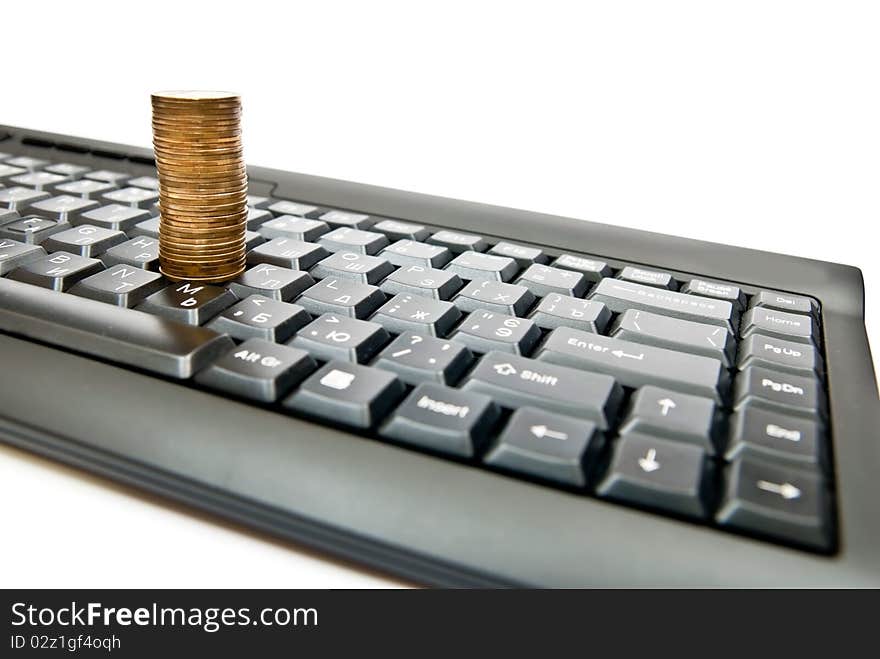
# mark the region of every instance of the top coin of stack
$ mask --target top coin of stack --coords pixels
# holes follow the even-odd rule
[[[158,173],[160,218],[159,239],[160,270],[168,279],[210,282],[219,282],[233,278],[245,269],[245,231],[247,216],[247,179],[243,156],[240,125],[241,103],[238,95],[222,92],[174,91],[152,94],[152,120],[154,151]]]

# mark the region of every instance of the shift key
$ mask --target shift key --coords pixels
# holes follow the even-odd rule
[[[722,402],[720,390],[726,388],[727,372],[718,359],[675,351],[585,332],[565,327],[551,331],[535,356],[539,360],[611,375],[623,386],[635,388],[647,385],[669,388],[686,393],[711,398],[718,402]]]

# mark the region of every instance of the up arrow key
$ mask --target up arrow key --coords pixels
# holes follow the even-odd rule
[[[665,399],[658,400],[657,403],[661,408],[661,412],[662,416],[667,416],[670,409],[676,409],[676,403],[672,399],[668,398],[663,398]]]

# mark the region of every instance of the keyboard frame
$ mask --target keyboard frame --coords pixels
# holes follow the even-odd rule
[[[588,255],[729,282],[811,296],[820,301],[828,383],[838,546],[832,556],[817,554],[579,495],[381,442],[357,438],[355,434],[231,400],[173,382],[0,333],[0,361],[15,378],[15,387],[0,386],[0,441],[157,494],[259,530],[423,584],[453,586],[631,587],[636,586],[880,586],[880,439],[880,404],[864,322],[864,285],[858,268],[583,221],[257,167],[249,167],[251,193],[353,210]],[[149,176],[151,150],[0,125],[1,150]],[[75,391],[89,391],[90,400],[113,401],[100,407],[100,414],[86,415]],[[39,143],[64,144],[70,151],[53,150]]]

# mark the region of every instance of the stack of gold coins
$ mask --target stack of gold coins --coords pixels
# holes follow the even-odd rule
[[[245,269],[245,230],[247,218],[247,179],[243,156],[241,134],[241,103],[239,95],[222,92],[175,91],[152,94],[152,120],[154,149],[159,181],[159,206],[160,212],[159,245],[160,271],[173,281],[219,282],[233,278]]]

